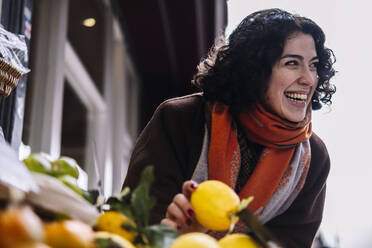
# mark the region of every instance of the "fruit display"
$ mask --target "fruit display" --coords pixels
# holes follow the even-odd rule
[[[27,247],[32,248],[184,248],[188,247],[201,248],[218,248],[235,247],[258,248],[275,247],[267,244],[256,237],[251,237],[245,234],[229,234],[239,218],[255,218],[249,215],[240,215],[252,199],[252,197],[241,201],[234,191],[227,185],[221,182],[212,180],[200,183],[196,190],[192,193],[190,201],[195,213],[195,217],[198,222],[209,230],[217,231],[229,230],[223,238],[218,240],[206,233],[196,232],[180,235],[175,229],[165,225],[150,225],[149,221],[151,211],[157,201],[150,193],[151,186],[154,181],[153,167],[149,166],[144,169],[138,186],[134,189],[124,188],[119,195],[112,196],[100,203],[95,202],[96,197],[78,186],[77,181],[82,170],[74,159],[63,157],[51,161],[45,153],[33,153],[23,161],[39,190],[24,192],[24,199],[15,201],[10,198],[8,203],[0,211],[0,247],[19,248]],[[45,211],[54,214],[52,218],[44,216]],[[11,192],[11,186],[5,185]],[[0,185],[4,185],[0,179]]]
[[[103,231],[118,235],[139,248],[169,248],[178,235],[177,231],[174,229],[165,225],[150,225],[149,221],[151,209],[155,206],[156,199],[150,195],[150,188],[154,180],[153,171],[153,167],[151,166],[145,168],[142,173],[140,181],[137,187],[132,191],[128,188],[124,188],[120,195],[111,197],[105,202],[109,207],[108,211],[102,213],[97,219],[94,229],[98,231]]]

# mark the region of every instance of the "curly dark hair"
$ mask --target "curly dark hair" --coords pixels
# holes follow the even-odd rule
[[[312,109],[314,110],[322,108],[322,103],[330,105],[332,96],[336,90],[335,86],[330,83],[330,79],[336,74],[333,65],[335,61],[335,57],[332,50],[324,46],[325,40],[325,36],[321,28],[314,22],[310,19],[289,13],[280,9],[267,9],[250,14],[243,20],[231,34],[227,43],[224,37],[219,38],[209,52],[208,57],[200,62],[198,66],[198,72],[195,74],[192,82],[203,91],[205,98],[210,101],[218,101],[230,106],[231,113],[238,113],[242,110],[248,110],[253,107],[255,103],[261,99],[268,87],[268,83],[272,70],[273,65],[277,62],[283,51],[286,40],[294,33],[299,32],[311,35],[313,37],[319,62],[317,66],[318,84],[312,99]]]

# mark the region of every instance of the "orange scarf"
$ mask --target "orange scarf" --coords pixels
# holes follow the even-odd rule
[[[252,112],[240,114],[239,120],[248,139],[253,142],[258,143],[266,147],[262,153],[259,161],[252,175],[246,183],[239,194],[240,198],[245,198],[250,196],[254,196],[254,200],[249,204],[249,210],[259,215],[262,210],[276,190],[288,166],[295,151],[296,145],[310,138],[311,134],[311,106],[309,106],[305,119],[299,123],[292,123],[284,120],[279,117],[268,112],[259,104]],[[232,128],[232,119],[227,106],[215,103],[210,103],[209,107],[211,114],[211,134],[208,157],[209,170],[208,168],[209,179],[219,180],[229,185],[234,189],[239,172],[240,166],[240,152],[239,145],[235,128]]]

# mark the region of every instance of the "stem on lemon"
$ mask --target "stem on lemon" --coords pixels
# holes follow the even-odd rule
[[[239,212],[244,209],[248,207],[246,206],[250,205],[248,204],[253,201],[254,198],[255,197],[251,196],[250,197],[242,199],[238,208],[238,211],[236,212]]]
[[[236,220],[238,218],[239,218],[236,213],[240,212],[241,211],[247,207],[252,200],[253,202],[254,197],[252,196],[250,196],[250,197],[242,199],[238,207],[238,210],[234,213],[235,212],[230,212],[228,216],[229,216],[230,222],[230,226],[228,232],[229,235],[233,230],[235,226]]]
[[[239,217],[234,213],[229,213],[230,225],[228,232],[229,235],[233,230],[235,226],[236,221],[235,220]]]

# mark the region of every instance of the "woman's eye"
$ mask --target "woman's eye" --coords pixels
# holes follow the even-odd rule
[[[316,70],[318,66],[319,62],[312,62],[314,63],[310,64],[310,69],[312,69]]]
[[[285,65],[293,66],[294,65],[298,65],[298,62],[295,60],[292,60],[285,62]]]

